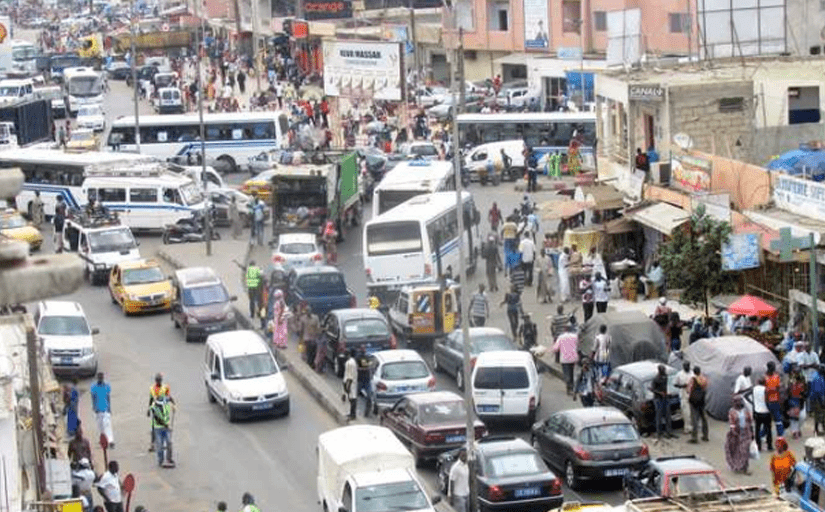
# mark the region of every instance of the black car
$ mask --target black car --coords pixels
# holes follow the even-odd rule
[[[532,427],[532,443],[549,465],[563,472],[566,485],[572,489],[577,488],[580,482],[586,479],[590,480],[622,478],[626,474],[649,461],[649,451],[647,446],[641,442],[639,434],[631,421],[614,407],[594,407],[567,410],[553,414],[545,420],[537,423]]]
[[[562,486],[558,477],[549,470],[535,449],[522,439],[511,436],[494,436],[478,440],[475,446],[477,492],[480,512],[503,511],[545,511],[562,506],[563,501]],[[441,492],[447,494],[450,471],[458,456],[460,449],[442,453],[437,460],[437,478]]]
[[[655,411],[651,387],[653,379],[658,374],[658,366],[663,363],[656,361],[640,361],[620,366],[614,369],[605,383],[597,386],[596,397],[600,404],[612,406],[616,408],[628,417],[634,419],[639,432],[656,432]],[[679,394],[674,382],[677,370],[666,365],[668,378],[668,398],[672,423],[675,428],[678,423],[682,423],[682,415]]]
[[[674,456],[670,457],[661,457],[651,460],[637,471],[630,472],[625,475],[623,483],[626,497],[630,499],[658,497],[675,497],[687,494],[702,494],[722,491],[725,487],[718,470],[709,464],[693,456]]]
[[[302,303],[307,303],[315,314],[321,318],[329,312],[337,309],[354,308],[356,304],[356,299],[354,294],[347,286],[343,272],[336,267],[323,265],[292,268],[289,272],[287,279],[287,289],[285,301],[293,310]]]
[[[330,312],[322,319],[323,342],[327,344],[326,354],[339,378],[343,377],[345,363],[351,350],[359,351],[362,347],[367,354],[383,350],[393,349],[397,347],[396,339],[389,327],[387,320],[379,311],[366,308],[352,308],[348,309],[337,309]]]
[[[159,72],[158,66],[151,64],[142,66],[136,70],[136,77],[139,84],[143,80],[148,80],[150,81],[155,77],[153,76]],[[130,73],[126,75],[126,82],[128,86],[132,87],[132,74]]]
[[[459,328],[443,338],[439,339],[434,343],[432,367],[434,371],[442,371],[455,377],[458,388],[463,389],[465,380],[463,373],[464,358],[463,353],[463,333]],[[471,342],[470,351],[473,363],[479,353],[490,351],[518,350],[511,339],[500,329],[489,327],[474,327],[469,329],[469,333]]]

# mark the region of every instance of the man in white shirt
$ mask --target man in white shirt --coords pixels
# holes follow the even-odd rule
[[[753,411],[753,400],[752,391],[753,385],[751,377],[752,371],[750,365],[743,368],[742,373],[736,379],[733,390],[734,396],[740,396],[744,399],[746,407]]]
[[[691,410],[689,399],[688,385],[693,375],[690,370],[691,368],[690,362],[684,361],[682,364],[682,370],[678,372],[674,379],[674,386],[679,389],[680,397],[680,405],[684,422],[683,430],[686,435],[692,433]]]
[[[448,496],[454,509],[458,512],[467,512],[469,503],[469,469],[467,463],[467,455],[466,450],[461,450],[458,460],[453,464],[449,474]]]
[[[102,475],[95,485],[103,498],[106,512],[123,512],[123,508],[121,486],[118,475],[119,467],[117,461],[109,461],[108,467],[108,471]]]
[[[535,244],[529,231],[525,231],[522,239],[518,247],[518,249],[522,257],[521,262],[525,275],[525,286],[532,286],[533,280],[533,272],[535,256]]]
[[[804,352],[799,357],[799,365],[805,375],[806,381],[809,385],[815,376],[820,363],[819,357],[812,349],[810,342],[804,342]]]
[[[350,409],[348,418],[353,421],[356,417],[357,397],[357,363],[355,350],[352,350],[349,357],[345,363],[344,370],[343,384],[344,388],[345,396],[349,401]]]
[[[84,511],[88,511],[92,510],[93,504],[93,500],[92,489],[96,476],[91,467],[89,459],[84,457],[78,461],[78,468],[72,471],[72,485],[77,487],[80,496],[86,500],[84,507]]]
[[[765,380],[762,376],[752,390],[754,418],[755,438],[759,451],[762,451],[762,438],[765,434],[767,442],[766,450],[771,451],[773,447],[772,440],[771,422],[772,418],[766,404],[765,395]]]

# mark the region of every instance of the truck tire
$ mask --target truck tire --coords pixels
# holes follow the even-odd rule
[[[227,155],[222,155],[216,159],[217,161],[222,163],[228,168],[227,173],[238,173],[238,167],[235,161],[231,156]]]

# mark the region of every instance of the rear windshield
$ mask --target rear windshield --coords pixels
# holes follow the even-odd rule
[[[512,452],[494,456],[487,459],[485,465],[485,476],[502,478],[511,477],[527,476],[545,472],[547,471],[546,467],[535,452],[523,451],[525,452]]]
[[[214,285],[186,288],[182,292],[182,301],[185,306],[198,306],[223,303],[228,302],[229,298],[225,288],[220,284],[214,284]]]
[[[338,292],[346,290],[346,285],[342,275],[334,272],[312,274],[300,277],[297,282],[297,286],[302,290],[316,292],[325,294],[331,292]]]
[[[701,473],[699,474],[682,474],[677,477],[673,477],[671,481],[671,495],[677,495],[703,493],[707,493],[722,490],[722,486],[718,477],[713,473]]]
[[[403,221],[370,225],[367,229],[367,251],[369,256],[385,256],[397,254],[418,253],[422,252],[422,240],[420,223],[413,221]]]
[[[582,430],[579,435],[579,440],[582,444],[589,445],[597,445],[619,443],[638,441],[639,437],[632,425],[628,424],[609,424],[604,425],[589,427]]]
[[[524,367],[482,367],[477,370],[474,383],[475,388],[480,389],[524,389],[529,387],[529,379],[527,371]]]
[[[396,362],[383,365],[381,372],[381,378],[388,381],[398,380],[419,379],[424,378],[429,376],[429,370],[425,363],[421,361],[404,361],[402,362]]]
[[[315,245],[311,243],[286,243],[279,246],[279,252],[286,254],[294,255],[299,254],[305,254],[315,252]]]
[[[467,412],[463,401],[458,400],[443,402],[431,404],[427,404],[420,407],[420,416],[422,424],[432,424],[461,422],[465,421]]]
[[[351,341],[363,340],[376,338],[381,339],[390,337],[389,329],[385,321],[375,318],[369,318],[365,319],[355,319],[347,321],[344,325],[344,329],[345,337]]]

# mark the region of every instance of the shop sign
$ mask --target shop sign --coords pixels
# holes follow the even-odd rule
[[[306,20],[316,20],[337,19],[352,18],[353,15],[352,0],[304,0],[304,12]]]
[[[706,159],[690,155],[686,155],[674,154],[671,160],[671,184],[682,190],[690,192],[706,192],[710,191],[711,185],[711,178],[712,162]]]
[[[777,207],[804,216],[820,220],[825,220],[825,183],[817,182],[785,175],[777,175],[775,179],[773,198]]]
[[[557,58],[561,60],[573,60],[578,61],[582,59],[582,51],[580,47],[559,47],[557,50]]]
[[[736,271],[754,268],[758,268],[761,264],[761,254],[760,233],[742,233],[740,234],[730,234],[728,243],[722,245],[722,269],[725,271]]]
[[[365,99],[399,101],[403,98],[402,89],[402,43],[385,43],[365,41],[323,41],[324,83],[325,95]]]
[[[658,84],[634,84],[629,86],[628,97],[630,101],[663,101],[664,97],[664,89]]]

